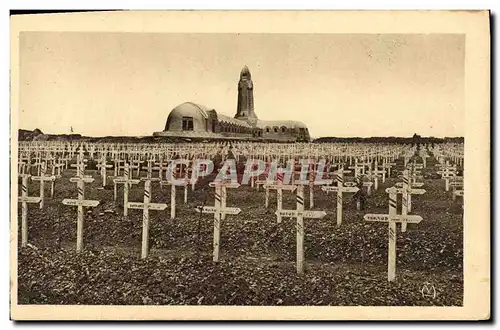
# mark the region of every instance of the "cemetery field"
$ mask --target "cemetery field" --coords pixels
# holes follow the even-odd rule
[[[183,187],[177,187],[177,212],[175,219],[170,219],[170,210],[150,211],[150,253],[147,259],[141,259],[142,210],[129,209],[127,218],[123,217],[123,185],[119,185],[117,202],[113,204],[113,186],[110,179],[106,188],[101,188],[101,178],[95,170],[85,171],[96,180],[85,186],[85,199],[101,201],[97,207],[86,209],[83,237],[84,251],[75,253],[77,208],[61,204],[63,198],[77,198],[76,185],[68,180],[75,175],[75,169],[67,169],[55,184],[55,193],[52,199],[47,185],[44,210],[40,210],[37,203],[29,206],[28,231],[28,247],[18,249],[18,300],[20,304],[217,305],[251,305],[422,306],[461,306],[463,297],[463,232],[462,197],[452,200],[451,191],[445,193],[444,180],[438,178],[434,159],[423,169],[425,194],[412,196],[412,214],[423,216],[419,224],[409,224],[404,234],[397,225],[397,258],[396,281],[387,282],[388,223],[363,221],[363,214],[388,212],[388,196],[385,189],[400,181],[395,173],[367,198],[365,209],[358,211],[351,194],[344,194],[342,225],[336,226],[336,193],[326,193],[315,187],[313,210],[325,210],[327,214],[323,219],[304,219],[305,273],[300,275],[296,273],[296,219],[285,217],[279,225],[276,220],[276,191],[270,191],[269,209],[265,209],[265,191],[245,185],[235,189],[227,189],[227,207],[241,207],[241,214],[228,216],[221,222],[219,263],[212,262],[213,214],[201,214],[194,211],[200,205],[214,205],[214,190],[204,182],[197,184],[194,192],[189,185],[187,204],[183,203]],[[170,187],[152,182],[152,202],[170,204]],[[296,209],[295,193],[283,191],[283,209]],[[143,184],[132,186],[128,201],[143,201]],[[31,195],[38,195],[39,183],[34,181],[29,187]],[[307,186],[304,190],[305,210],[309,209],[309,191]],[[396,172],[403,168],[402,160],[397,161]],[[352,177],[346,176],[344,181],[353,181]],[[19,222],[19,242],[22,227]]]

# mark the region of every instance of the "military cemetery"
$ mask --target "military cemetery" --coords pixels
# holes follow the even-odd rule
[[[476,174],[469,165],[484,154],[464,155],[481,139],[465,134],[463,68],[465,40],[460,34],[430,35],[258,33],[133,33],[26,33],[13,41],[20,43],[21,92],[14,99],[20,119],[12,127],[11,180],[11,244],[15,258],[17,304],[26,305],[149,307],[152,316],[157,308],[188,306],[285,306],[289,307],[432,306],[461,308],[467,300],[469,269],[465,263],[485,255],[468,255],[470,245],[466,230],[479,230],[485,219],[471,219],[469,213],[480,209],[469,202],[475,192],[469,183]],[[209,28],[202,19],[196,28]],[[490,174],[486,165],[483,178]]]
[[[264,285],[264,279],[278,283],[286,278],[287,286],[279,290],[289,295],[285,304],[294,304],[315,298],[309,287],[319,280],[331,291],[320,294],[325,301],[310,301],[315,304],[335,301],[333,290],[355,290],[351,303],[362,303],[363,292],[381,290],[394,297],[403,297],[419,305],[458,305],[461,298],[463,183],[462,143],[389,145],[324,143],[269,144],[252,142],[230,142],[163,144],[147,143],[135,144],[46,141],[20,141],[19,146],[19,169],[20,246],[21,268],[24,259],[37,263],[42,262],[36,255],[59,256],[58,263],[81,261],[94,269],[96,279],[125,271],[119,261],[145,269],[146,276],[160,263],[185,280],[201,281],[202,276],[224,276],[223,287],[247,272],[255,285]],[[186,288],[181,301],[195,304],[203,294],[208,303],[230,303],[231,297],[222,296],[202,282],[201,293],[195,294],[192,288]],[[438,293],[435,300],[422,300],[420,295],[402,288],[419,286],[421,276],[433,279]],[[101,258],[113,260],[116,264],[100,273],[92,263]],[[372,298],[368,304],[393,304],[397,301]],[[261,297],[261,303],[277,304],[273,296]],[[254,159],[260,160],[259,167],[245,168]],[[128,299],[112,295],[116,304]],[[178,190],[184,191],[184,204],[177,195]],[[28,209],[29,202],[43,206]],[[300,287],[303,294],[291,292]],[[113,186],[104,182],[111,177]],[[51,167],[56,175],[48,176]],[[54,194],[44,194],[54,188]]]

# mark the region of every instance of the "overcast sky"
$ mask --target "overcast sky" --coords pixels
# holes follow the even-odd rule
[[[241,68],[245,65],[249,67],[254,83],[255,111],[261,120],[299,120],[307,125],[312,136],[410,136],[416,133],[425,136],[464,136],[464,36],[448,34],[408,35],[346,34],[216,34],[23,32],[20,39],[20,128],[32,129],[39,128],[45,133],[69,133],[72,126],[75,133],[93,136],[122,135],[147,135],[163,130],[169,111],[177,105],[187,101],[203,104],[225,115],[234,116],[237,102],[237,85]]]

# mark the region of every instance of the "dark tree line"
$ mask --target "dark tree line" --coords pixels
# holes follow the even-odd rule
[[[152,136],[139,137],[127,136],[88,137],[77,134],[44,134],[41,130],[37,129],[32,131],[20,129],[18,132],[18,137],[19,141],[45,140],[46,141],[60,140],[64,141],[71,140],[83,140],[89,142],[127,143],[169,143],[192,142],[215,142],[219,141],[230,142],[232,139],[200,138],[166,137]],[[386,137],[321,137],[312,141],[315,143],[366,143],[389,144],[419,144],[450,143],[460,143],[464,142],[464,137],[447,137],[443,138],[431,137],[422,137],[415,133],[412,137],[396,137],[392,136]],[[246,141],[274,143],[284,143],[279,141],[259,139],[247,139]],[[243,141],[235,138],[233,141]]]
[[[443,138],[431,137],[421,137],[420,135],[414,134],[414,137],[396,137],[392,136],[386,137],[322,137],[314,140],[313,143],[366,143],[389,144],[418,144],[451,143],[464,143],[464,137],[447,137]]]

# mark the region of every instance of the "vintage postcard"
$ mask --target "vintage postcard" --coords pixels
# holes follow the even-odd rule
[[[487,320],[490,316],[490,32],[489,11],[133,11],[27,15],[11,16],[11,318],[15,320]]]

